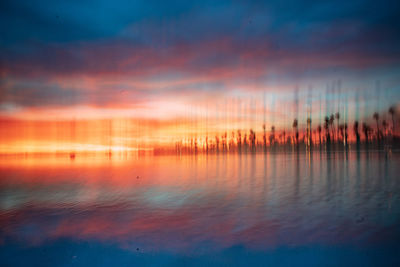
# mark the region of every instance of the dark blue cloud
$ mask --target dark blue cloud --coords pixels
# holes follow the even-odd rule
[[[382,29],[390,33],[395,33],[399,31],[400,20],[397,15],[400,9],[398,1],[344,1],[318,2],[305,0],[299,1],[194,1],[132,1],[2,1],[0,15],[1,32],[3,44],[15,44],[31,40],[36,40],[44,42],[63,42],[95,40],[99,38],[113,38],[120,35],[124,30],[133,29],[131,38],[137,38],[146,41],[155,41],[165,39],[169,41],[191,40],[199,41],[205,38],[215,38],[219,35],[227,35],[244,39],[250,37],[266,35],[275,36],[284,36],[281,41],[290,40],[294,43],[319,31],[329,30],[337,24],[342,25],[347,23],[351,27],[355,23],[361,31],[371,28]],[[398,39],[394,34],[391,38]]]
[[[247,69],[265,68],[265,76],[239,77],[229,77],[239,80],[248,78],[255,82],[268,78],[290,79],[311,73],[316,76],[322,73],[344,73],[359,68],[381,69],[398,71],[400,64],[400,2],[392,0],[376,1],[368,0],[310,1],[279,0],[265,1],[159,1],[149,0],[79,1],[75,0],[63,1],[16,1],[0,1],[0,79],[21,79],[25,85],[16,90],[21,99],[16,102],[26,105],[22,92],[26,90],[37,96],[37,105],[49,95],[46,101],[57,102],[57,98],[74,99],[85,96],[70,97],[68,92],[55,88],[52,92],[50,84],[36,82],[53,76],[81,74],[91,76],[120,73],[132,77],[147,75],[151,77],[173,73],[180,73],[184,76],[209,75],[214,69],[218,71],[231,68],[232,73],[247,76],[250,72],[234,72],[236,67]],[[5,95],[7,85],[0,83],[1,94]],[[29,79],[39,91],[32,90]],[[202,84],[194,84],[193,88],[202,88]],[[211,83],[224,84],[217,79]]]

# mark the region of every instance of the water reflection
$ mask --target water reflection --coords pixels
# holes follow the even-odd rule
[[[116,159],[77,157],[72,161],[67,158],[2,158],[0,165],[0,242],[4,249],[11,243],[31,247],[40,247],[59,240],[90,241],[102,244],[113,244],[124,250],[179,255],[207,255],[239,245],[250,251],[269,251],[283,247],[327,246],[332,247],[348,246],[362,248],[373,246],[393,249],[400,236],[400,206],[399,155],[395,153],[388,155],[382,152],[346,151],[330,153],[314,151],[302,153],[197,155],[193,156],[151,156]]]

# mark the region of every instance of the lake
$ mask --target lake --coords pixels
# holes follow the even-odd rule
[[[350,151],[327,152],[323,151],[278,153],[160,156],[123,154],[110,157],[104,155],[50,156],[1,156],[0,161],[0,257],[3,266],[185,266],[189,265],[204,266],[400,266],[400,153],[393,151]]]

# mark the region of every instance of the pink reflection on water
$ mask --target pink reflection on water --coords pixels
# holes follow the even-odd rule
[[[378,232],[387,232],[388,227],[398,222],[400,217],[399,198],[399,183],[394,175],[399,172],[398,157],[395,153],[391,158],[375,153],[344,152],[329,154],[321,153],[302,154],[211,155],[177,157],[173,156],[147,156],[127,159],[87,158],[77,158],[72,161],[67,158],[2,158],[0,165],[1,214],[0,218],[1,240],[19,240],[31,245],[38,245],[46,241],[67,238],[79,240],[96,240],[109,243],[116,243],[125,248],[134,249],[138,246],[146,250],[163,251],[186,251],[193,254],[200,249],[221,249],[240,244],[254,249],[311,244],[360,244],[367,242],[383,242],[376,238]]]

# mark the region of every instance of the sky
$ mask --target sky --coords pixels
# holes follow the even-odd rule
[[[400,7],[399,1],[221,1],[24,1],[16,0],[0,2],[0,117],[9,120],[94,120],[127,118],[167,124],[173,121],[203,120],[218,121],[223,117],[224,123],[215,123],[212,128],[238,128],[259,127],[262,122],[287,127],[296,116],[302,121],[311,114],[319,122],[323,116],[339,111],[347,118],[364,119],[376,111],[386,111],[388,106],[398,104],[400,100]]]

